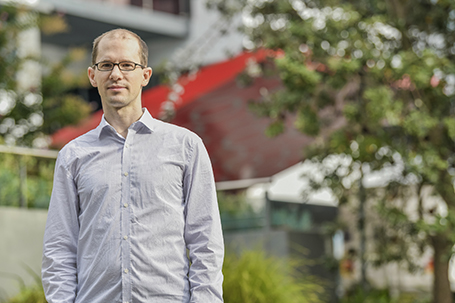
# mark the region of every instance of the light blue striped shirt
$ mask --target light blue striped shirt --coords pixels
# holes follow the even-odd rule
[[[224,254],[224,247],[212,169],[208,155],[200,138],[190,131],[152,118],[145,109],[141,119],[130,126],[126,139],[121,136],[103,119],[97,128],[68,143],[60,152],[56,164],[53,190],[49,210],[44,239],[42,274],[43,285],[48,303],[109,303],[113,302],[144,303],[188,303],[213,303],[222,302],[222,274],[221,270]]]

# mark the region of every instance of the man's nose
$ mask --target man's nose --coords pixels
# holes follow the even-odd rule
[[[123,77],[123,74],[118,65],[114,65],[114,66],[111,72],[110,77],[110,78],[117,79]]]

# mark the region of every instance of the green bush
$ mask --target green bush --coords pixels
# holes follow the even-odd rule
[[[430,303],[430,294],[425,295],[414,293],[405,293],[401,294],[397,297],[393,298],[390,295],[389,291],[386,289],[371,289],[364,291],[358,286],[357,286],[347,292],[340,302],[341,303]]]
[[[321,296],[324,291],[323,287],[316,280],[302,274],[297,274],[294,269],[301,266],[296,266],[295,262],[288,260],[282,260],[275,257],[267,256],[261,251],[248,251],[238,255],[228,252],[226,255],[223,268],[224,278],[224,297],[225,303],[322,303]]]
[[[44,292],[41,286],[35,285],[36,286],[27,287],[22,289],[22,290],[19,294],[12,298],[7,301],[7,303],[47,303],[46,298],[45,300]]]
[[[35,272],[32,268],[25,263],[21,264],[25,270],[33,277],[35,283],[27,286],[21,276],[15,274],[7,273],[2,273],[4,276],[12,278],[16,280],[19,285],[20,289],[19,293],[13,297],[8,299],[5,301],[0,298],[0,303],[47,303],[45,298],[44,291],[42,287],[41,278],[39,274]]]
[[[55,164],[55,159],[44,159],[28,156],[19,156],[11,154],[4,154],[0,153],[0,206],[19,206],[21,194],[20,164],[21,162],[26,168],[27,175],[26,178],[26,187],[24,192],[25,196],[25,206],[29,208],[42,208],[46,209],[48,206],[52,189],[53,172]]]

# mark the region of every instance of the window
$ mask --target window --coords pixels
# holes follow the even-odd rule
[[[153,0],[153,9],[159,11],[175,14],[179,14],[180,10],[179,9],[179,0]]]
[[[143,7],[141,8],[147,9],[179,15],[177,14],[185,14],[189,13],[189,0],[130,0],[130,4],[134,6]]]

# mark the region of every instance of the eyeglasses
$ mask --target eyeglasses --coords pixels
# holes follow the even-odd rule
[[[138,65],[142,68],[146,68],[143,65],[129,61],[125,61],[117,63],[115,63],[108,61],[103,61],[98,63],[94,64],[98,69],[100,71],[112,71],[116,65],[118,66],[121,71],[131,71],[135,70]]]

